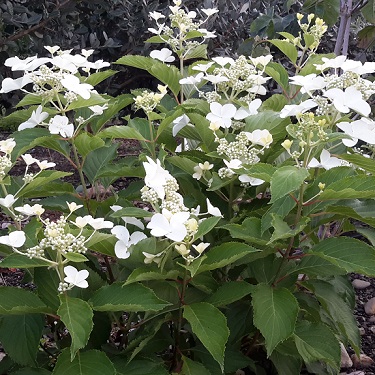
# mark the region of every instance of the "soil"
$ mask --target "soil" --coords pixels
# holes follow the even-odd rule
[[[375,315],[370,316],[365,313],[364,306],[367,301],[375,296],[375,279],[356,274],[349,275],[350,280],[359,279],[370,282],[369,286],[363,289],[355,289],[356,295],[356,307],[354,312],[357,323],[361,333],[362,348],[361,352],[375,361]],[[55,169],[60,171],[73,172],[71,164],[60,154],[52,150],[47,150],[43,148],[37,147],[27,151],[34,157],[40,160],[45,160],[52,161],[56,163]],[[23,281],[23,271],[14,269],[4,269],[0,268],[0,285],[15,286],[20,286],[33,289],[33,285],[29,283],[25,284]],[[359,365],[350,367],[346,369],[342,369],[342,374],[363,375],[375,375],[375,362],[369,366]],[[127,141],[120,143],[118,151],[120,155],[138,154],[140,149],[137,141]],[[113,184],[114,190],[119,191],[128,186],[132,179],[126,178],[121,178]],[[12,174],[17,175],[22,175],[24,171],[25,165],[23,161],[18,161],[12,169]],[[80,185],[78,173],[74,173],[65,179],[76,186]],[[0,228],[5,228],[10,220],[0,212]],[[8,138],[9,134],[1,133],[0,139]],[[49,216],[52,220],[57,213],[48,212]],[[355,353],[348,347],[349,356]]]

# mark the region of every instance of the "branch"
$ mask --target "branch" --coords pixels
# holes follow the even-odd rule
[[[31,33],[46,26],[46,24],[52,20],[53,19],[57,17],[58,16],[50,16],[45,19],[38,24],[31,27],[30,28],[19,31],[12,35],[8,37],[1,40],[0,41],[0,47],[10,42],[18,40]],[[72,1],[70,0],[66,0],[60,4],[59,1],[56,7],[51,13],[54,13],[58,11],[62,8],[67,5]]]

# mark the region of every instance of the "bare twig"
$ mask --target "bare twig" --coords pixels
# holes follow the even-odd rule
[[[12,42],[20,39],[27,35],[40,29],[45,27],[51,20],[57,17],[58,16],[49,16],[38,24],[31,27],[27,29],[21,30],[10,36],[1,40],[0,41],[0,47],[10,42]],[[60,9],[67,5],[72,1],[70,0],[66,0],[62,2],[58,2],[55,9],[51,12],[52,14],[56,12]]]

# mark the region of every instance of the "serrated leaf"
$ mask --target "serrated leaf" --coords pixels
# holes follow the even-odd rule
[[[273,40],[269,40],[269,42],[276,46],[280,51],[290,59],[293,64],[296,64],[298,53],[297,49],[293,44],[286,40],[272,39]]]
[[[298,302],[290,291],[285,288],[274,288],[266,284],[258,284],[252,293],[252,303],[254,310],[254,324],[260,331],[264,337],[268,356],[270,356],[277,345],[281,342],[285,340],[293,334],[299,310]]]
[[[229,335],[229,330],[226,323],[226,317],[215,307],[208,303],[200,302],[184,306],[183,316],[190,323],[193,332],[198,338],[210,353],[214,359],[218,362],[222,370],[224,370],[224,356],[225,348]]]
[[[28,257],[24,255],[13,253],[8,256],[0,261],[0,267],[5,268],[27,268],[42,267],[46,267],[50,266],[50,264],[40,259],[33,258],[31,259]]]
[[[272,176],[277,169],[278,168],[276,168],[269,164],[263,163],[258,163],[256,164],[251,166],[247,168],[247,174],[253,177],[261,179],[267,182],[271,181]]]
[[[89,249],[93,251],[98,252],[105,255],[111,256],[115,256],[114,249],[115,244],[117,240],[113,235],[96,231],[90,239],[86,244],[85,246]]]
[[[237,238],[245,240],[247,243],[259,245],[264,246],[269,242],[270,237],[270,233],[265,231],[262,234],[261,227],[261,219],[253,217],[248,217],[240,224],[228,224],[221,227],[230,232],[232,238]]]
[[[265,73],[274,79],[286,92],[288,91],[289,81],[289,75],[287,71],[281,64],[273,62],[271,62],[266,66],[265,71]],[[284,95],[280,96],[286,100]]]
[[[112,213],[110,217],[118,218],[123,217],[127,217],[142,218],[151,217],[155,214],[153,213],[140,208],[134,207],[126,207]]]
[[[189,50],[185,57],[186,61],[188,59],[207,59],[207,44],[200,44],[194,48]]]
[[[118,356],[113,359],[114,365],[117,371],[116,375],[168,375],[169,373],[162,365],[161,363],[150,361],[152,360],[141,359],[137,359],[130,362],[122,360]]]
[[[71,361],[73,361],[79,349],[85,348],[91,332],[93,328],[93,311],[87,302],[77,298],[70,297],[65,294],[60,295],[61,304],[58,310],[58,314],[62,322],[64,323],[70,334],[72,341],[70,349],[71,356],[70,357]]]
[[[252,292],[254,288],[254,286],[244,281],[229,281],[220,287],[213,293],[209,297],[206,301],[211,304],[218,307],[227,305],[241,299]]]
[[[273,218],[272,214],[275,214],[284,219],[295,206],[296,206],[296,202],[288,195],[275,201],[268,211],[264,214],[261,220],[261,232],[262,234],[269,229],[272,225],[272,218]]]
[[[339,180],[331,184],[323,191],[319,197],[319,200],[329,200],[348,199],[371,198],[375,198],[375,176],[351,176]]]
[[[93,350],[78,353],[72,362],[69,353],[69,349],[64,349],[58,358],[52,375],[116,375],[116,371],[112,363],[103,351]]]
[[[51,182],[55,180],[57,180],[67,176],[69,176],[73,173],[60,172],[58,171],[48,170],[44,170],[35,178],[29,183],[22,188],[17,195],[19,197],[28,196],[29,193],[31,193],[40,187],[42,187],[46,188],[46,185]]]
[[[86,108],[90,106],[98,105],[102,105],[107,104],[108,100],[103,98],[100,94],[92,93],[91,91],[90,98],[88,99],[84,99],[80,96],[78,94],[77,98],[78,99],[74,101],[68,106],[67,111],[75,110],[81,108]]]
[[[0,314],[9,315],[16,315],[28,313],[44,313],[49,311],[46,305],[40,300],[36,294],[27,290],[14,287],[2,286],[0,289]]]
[[[72,262],[84,262],[88,261],[88,258],[82,254],[78,253],[70,252],[66,253],[64,255],[65,258]]]
[[[370,174],[375,174],[375,161],[372,159],[362,156],[364,155],[356,154],[341,154],[343,155],[339,155],[339,158],[358,166],[358,167],[362,168],[367,172],[372,173]]]
[[[310,218],[306,217],[302,217],[292,229],[278,214],[272,213],[272,226],[274,229],[274,233],[273,231],[270,241],[267,243],[269,244],[276,241],[276,240],[289,238],[298,235],[306,226],[310,222]]]
[[[40,299],[49,307],[53,310],[53,313],[57,314],[57,311],[60,305],[60,300],[57,292],[60,280],[57,274],[54,270],[50,270],[46,268],[35,268],[33,281],[37,288],[37,293]]]
[[[294,166],[284,166],[279,168],[272,176],[270,185],[271,195],[271,199],[270,203],[273,203],[279,199],[296,190],[300,188],[304,181],[309,175],[308,169],[302,168],[298,168]]]
[[[199,225],[197,233],[195,233],[194,238],[194,240],[196,240],[208,233],[216,226],[219,221],[220,221],[221,217],[209,217],[199,223]]]
[[[317,361],[322,361],[335,367],[338,372],[340,365],[340,361],[341,353],[339,343],[335,336],[327,326],[321,323],[315,323],[304,321],[297,324],[295,329],[294,338],[298,352],[306,363],[311,363]]]
[[[2,346],[7,354],[16,362],[24,366],[36,366],[36,357],[38,352],[39,344],[44,326],[44,320],[42,315],[38,314],[26,314],[28,315],[6,316],[1,317],[0,322],[0,339]]]
[[[76,137],[74,141],[74,145],[75,145],[79,154],[83,157],[87,156],[90,152],[102,147],[106,144],[105,143],[101,138],[97,136],[93,136],[87,133],[82,132]]]
[[[375,277],[375,249],[362,241],[346,237],[340,237],[336,238],[329,238],[313,246],[309,254],[315,255],[329,261],[335,265],[344,269],[349,273],[354,272],[367,275],[371,277]]]
[[[142,141],[146,140],[137,130],[128,126],[112,126],[102,131],[97,135],[101,137],[102,138],[111,138],[130,139],[134,139]]]
[[[204,365],[198,362],[194,361],[187,357],[183,356],[182,357],[183,364],[182,368],[181,375],[198,375],[196,374],[203,375],[211,375],[211,374],[204,366]]]
[[[359,355],[361,339],[358,327],[351,308],[349,306],[339,294],[335,291],[334,286],[322,280],[312,280],[304,283],[305,286],[314,293],[320,303],[327,312],[332,317],[332,322],[336,325],[338,330],[346,337],[352,347],[356,352]]]
[[[261,251],[257,249],[243,243],[237,242],[228,242],[220,245],[211,249],[207,252],[206,257],[201,264],[197,273],[220,268],[228,265],[252,253]]]
[[[130,312],[147,311],[159,311],[171,304],[158,298],[152,290],[140,284],[127,285],[123,286],[117,282],[108,286],[104,286],[97,291],[90,300],[94,310],[99,311],[122,311],[122,310]]]
[[[314,255],[310,254],[306,254],[308,255],[302,257],[302,259],[298,263],[293,273],[302,274],[306,274],[313,277],[320,276],[329,276],[342,275],[346,274],[345,269],[336,265],[332,264],[332,262],[319,256]]]
[[[95,86],[106,79],[118,73],[118,71],[110,70],[112,69],[106,69],[108,70],[93,73],[88,76],[85,80],[84,83],[87,83],[93,85],[91,86]]]
[[[42,103],[42,98],[40,95],[32,94],[27,94],[20,100],[16,106],[16,108],[24,107],[25,106],[38,105]]]
[[[159,270],[161,269],[154,270],[145,267],[141,267],[134,270],[129,276],[126,281],[124,285],[128,285],[133,283],[135,282],[151,280],[156,280],[175,279],[179,276],[179,271],[175,270],[166,271],[166,272]]]

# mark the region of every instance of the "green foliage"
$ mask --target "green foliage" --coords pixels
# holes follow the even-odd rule
[[[351,137],[336,130],[346,122],[352,122],[369,107],[359,97],[355,105],[327,91],[334,81],[358,96],[372,83],[352,70],[355,87],[329,66],[322,75],[319,66],[334,56],[315,53],[327,26],[318,17],[295,15],[300,2],[271,2],[262,14],[250,9],[250,2],[239,0],[229,2],[239,12],[229,12],[228,1],[218,2],[219,12],[204,10],[186,13],[190,3],[144,1],[143,8],[132,2],[76,2],[61,14],[86,23],[79,31],[72,32],[72,41],[104,50],[123,72],[141,70],[153,78],[148,88],[134,75],[137,88],[123,95],[122,73],[112,69],[100,71],[101,61],[87,60],[87,50],[63,53],[48,48],[56,58],[42,62],[28,79],[38,80],[22,89],[31,91],[18,103],[16,112],[3,121],[19,129],[0,145],[0,208],[10,225],[0,233],[1,266],[25,270],[23,283],[32,283],[35,289],[0,286],[0,340],[7,355],[0,370],[14,374],[95,375],[233,374],[241,370],[261,375],[267,371],[286,375],[304,372],[338,374],[340,367],[340,342],[360,353],[360,337],[353,314],[354,294],[346,275],[353,272],[375,277],[374,165],[371,145],[362,155],[341,142]],[[242,33],[234,27],[255,19],[250,27],[252,57],[207,59],[214,35],[204,30],[215,22],[220,26],[214,43],[226,48],[220,29],[230,33]],[[131,33],[156,27],[145,51],[116,57],[116,48],[127,44],[117,38],[133,20],[139,21]],[[305,9],[313,9],[331,25],[338,16],[336,1],[305,1]],[[109,15],[102,23],[109,27],[103,39],[90,28],[105,13]],[[43,20],[22,6],[15,10],[28,15],[29,28]],[[15,91],[15,80],[3,80],[3,95]],[[49,153],[65,160],[63,172],[53,165]],[[372,244],[346,236],[357,231]],[[35,149],[45,152],[45,162],[33,157]],[[150,56],[149,46],[166,45],[169,50],[156,49]],[[307,99],[313,98],[318,107],[304,108]],[[0,9],[11,14],[11,0]],[[367,126],[372,120],[367,119],[357,126]],[[268,37],[259,44],[259,36]]]

